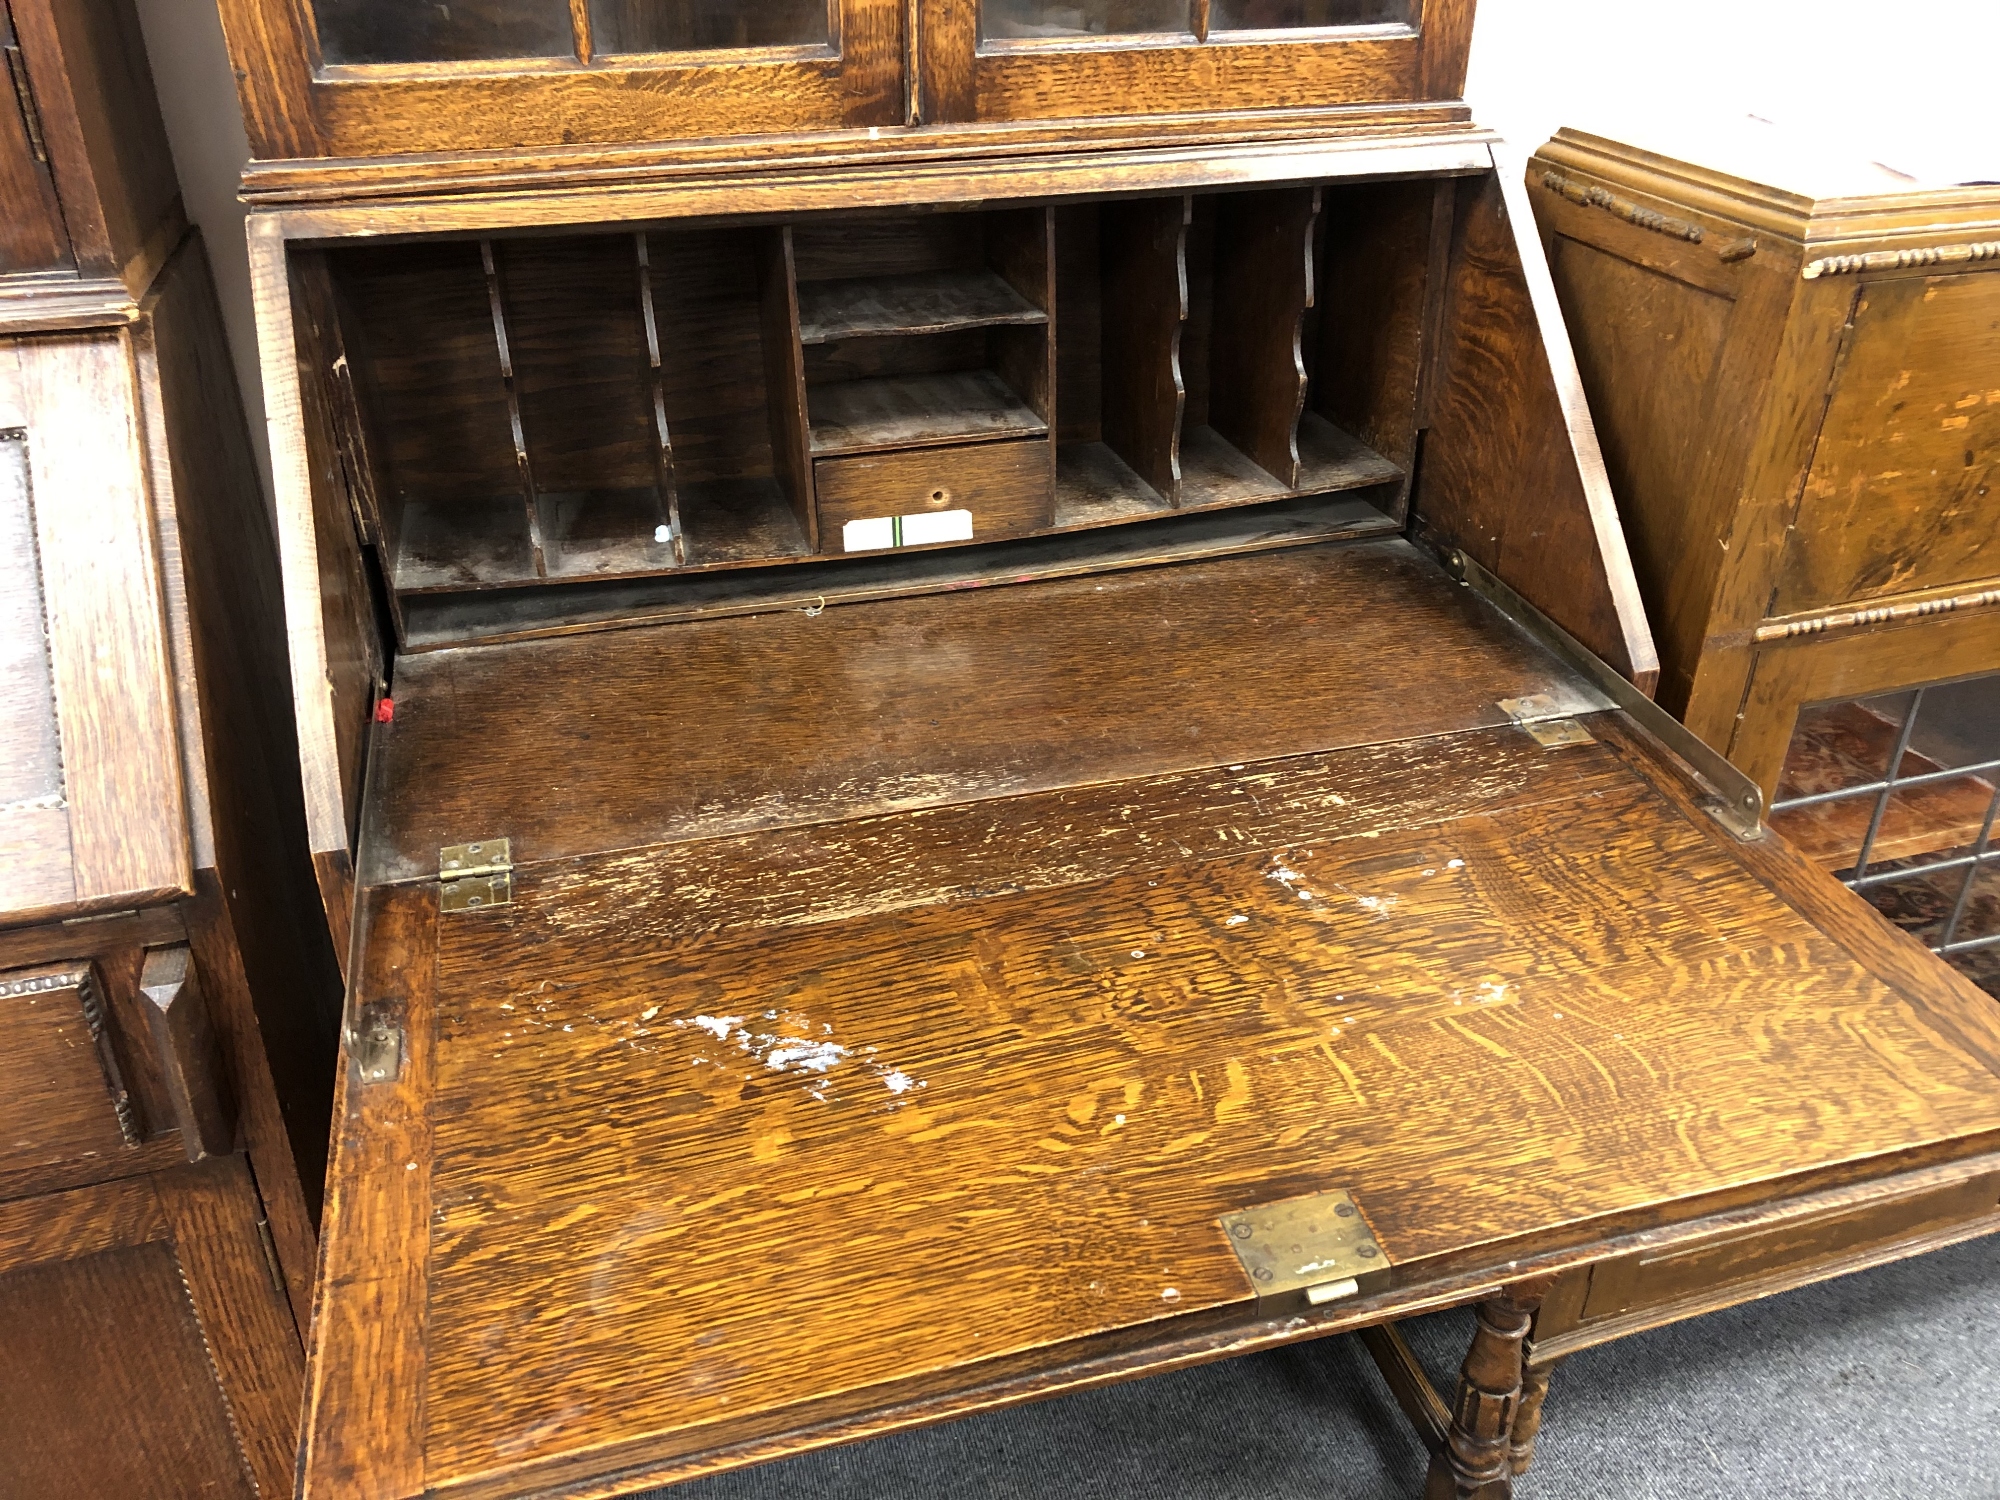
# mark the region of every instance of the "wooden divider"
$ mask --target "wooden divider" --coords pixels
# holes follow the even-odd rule
[[[1214,297],[1209,414],[1213,429],[1289,490],[1298,488],[1301,476],[1297,426],[1305,403],[1307,380],[1301,341],[1306,312],[1314,305],[1313,242],[1321,195],[1317,186],[1227,194],[1218,203],[1215,244]]]
[[[1102,280],[1102,427],[1104,442],[1171,505],[1180,504],[1181,472],[1179,447],[1186,397],[1180,359],[1182,332],[1189,310],[1186,254],[1193,199],[1179,196],[1106,203],[1100,221]]]
[[[512,445],[517,465],[535,577],[547,577],[547,567],[540,522],[538,498],[523,425],[505,311],[505,294],[492,240],[481,239],[479,245]]]
[[[647,363],[647,392],[654,433],[654,455],[663,519],[668,527],[674,564],[683,567],[687,561],[685,527],[681,517],[672,450],[671,435],[665,407],[662,352],[658,317],[654,303],[649,238],[642,232],[633,236],[638,270],[640,307],[645,339]]]
[[[767,396],[774,470],[806,538],[808,551],[817,551],[820,541],[813,497],[804,368],[792,228],[783,224],[758,235],[758,264]]]

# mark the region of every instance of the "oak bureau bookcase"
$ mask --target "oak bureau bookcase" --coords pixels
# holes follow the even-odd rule
[[[300,1465],[305,1496],[600,1496],[1082,1386],[1361,1327],[1432,1448],[1432,1494],[1504,1495],[1540,1416],[1522,1345],[1542,1295],[1617,1264],[1625,1313],[1670,1305],[1691,1275],[1718,1301],[1924,1236],[1935,1243],[2000,1224],[2000,1026],[1986,1000],[1762,829],[1757,789],[1651,705],[1656,659],[1522,187],[1459,103],[1472,6],[1443,0],[1027,0],[809,5],[491,1],[427,13],[359,0],[223,0],[256,160],[246,174],[311,843],[351,986]],[[1453,1403],[1416,1378],[1392,1320],[1472,1301],[1483,1319]]]

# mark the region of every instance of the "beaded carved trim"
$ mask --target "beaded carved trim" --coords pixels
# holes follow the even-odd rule
[[[2000,587],[1962,595],[1858,610],[1842,611],[1759,626],[1754,633],[1754,641],[1763,643],[1858,626],[1908,620],[1969,609],[2000,605]]]
[[[1543,173],[1541,181],[1546,188],[1580,205],[1602,209],[1641,228],[1693,243],[1703,242],[1705,232],[1699,225],[1669,216],[1612,193],[1607,188],[1573,182],[1562,174],[1551,170]]]
[[[1804,279],[1816,279],[1823,276],[1899,270],[1936,265],[1970,264],[2000,258],[2000,240],[1973,243],[1829,257],[1806,263],[1801,272]]]

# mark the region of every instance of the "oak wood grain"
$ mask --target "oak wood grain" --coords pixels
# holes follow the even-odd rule
[[[1291,819],[1293,762],[1258,765],[1276,852],[1234,840],[1227,808],[1151,853],[1157,814],[1117,853],[1038,882],[1062,857],[1023,828],[963,894],[939,902],[885,867],[866,906],[814,913],[812,877],[735,852],[753,926],[676,937],[661,929],[614,950],[566,932],[549,948],[516,923],[563,928],[566,896],[595,882],[607,901],[646,908],[630,859],[523,873],[513,908],[439,926],[432,1227],[425,1367],[372,1365],[424,1409],[428,1477],[474,1495],[706,1453],[783,1428],[957,1389],[1014,1349],[1059,1364],[1050,1342],[1230,1315],[1251,1296],[1212,1219],[1223,1208],[1338,1181],[1355,1192],[1413,1294],[1427,1260],[1617,1214],[1808,1171],[2000,1131],[1995,1075],[1837,945],[1617,754],[1584,745],[1534,756],[1546,801],[1473,781],[1441,822],[1362,815],[1345,833]],[[1117,802],[1184,806],[1179,793],[1104,786],[1094,831]],[[495,1399],[494,1329],[517,1365],[538,1373]],[[1639,905],[1620,886],[1665,871],[1680,899]],[[767,926],[766,886],[822,919]],[[1841,1103],[1799,1098],[1792,1083],[1804,1055]],[[635,1325],[632,1287],[686,1289]],[[407,1240],[382,1235],[380,1274],[402,1276]],[[864,866],[895,847],[879,833],[855,844]],[[423,908],[429,892],[405,886],[382,909]],[[1006,826],[1007,801],[957,810]],[[578,1224],[591,1225],[592,1254],[571,1254]],[[784,1303],[783,1357],[767,1312]]]
[[[1566,691],[1561,673],[1490,616],[1470,612],[1462,593],[1404,542],[1295,550],[981,591],[415,655],[401,663],[395,720],[377,738],[384,793],[371,814],[364,884],[432,875],[439,846],[508,835],[518,862],[1038,790],[1505,722],[1499,698]],[[670,658],[678,688],[668,695],[643,688]],[[1404,679],[1421,669],[1435,686],[1413,702]],[[549,705],[541,716],[521,717],[511,706],[525,700]],[[475,758],[457,752],[468,737],[483,747]]]
[[[1545,265],[1529,232],[1533,219],[1506,166],[1461,188],[1456,208],[1449,299],[1424,469],[1413,504],[1429,530],[1487,565],[1602,658],[1649,691],[1658,665],[1626,547]],[[1556,445],[1528,435],[1561,430],[1570,440]]]

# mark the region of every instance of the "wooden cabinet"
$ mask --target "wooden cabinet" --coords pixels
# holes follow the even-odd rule
[[[1773,127],[1750,124],[1676,145],[1672,131],[1650,149],[1563,131],[1531,162],[1528,180],[1661,652],[1661,700],[1774,794],[1802,707],[2000,669],[2000,487],[1993,482],[2000,421],[2000,198],[1990,186],[1917,190],[1876,165],[1847,162]],[[1850,863],[1861,830],[1832,858]]]
[[[489,4],[415,7],[382,0],[224,0],[222,10],[256,156],[252,181],[322,177],[311,159],[348,159],[349,168],[377,180],[519,171],[531,149],[541,175],[573,165],[599,176],[605,147],[622,147],[619,172],[671,158],[660,143],[755,137],[741,149],[769,158],[801,150],[810,135],[832,133],[846,145],[888,155],[931,154],[953,127],[1093,120],[1116,132],[1175,133],[1151,121],[1187,119],[1194,133],[1293,131],[1332,106],[1372,105],[1420,123],[1453,117],[1472,25],[1470,0],[966,0],[788,0],[774,4],[692,0],[661,6],[618,0],[492,0]],[[465,152],[457,164],[354,160]]]
[[[350,982],[300,1484],[306,1497],[604,1493],[1478,1299],[1488,1314],[1432,1475],[1437,1495],[1503,1494],[1535,1305],[1563,1276],[1780,1225],[1825,1190],[1865,1207],[1941,1170],[1988,1174],[2000,1119],[2000,1025],[1986,1000],[1768,834],[1755,788],[1646,699],[1658,662],[1526,197],[1453,101],[1471,8],[917,6],[900,114],[874,132],[827,130],[680,140],[661,114],[612,151],[594,114],[536,116],[574,136],[525,156],[480,91],[584,86],[596,62],[423,64],[464,155],[364,160],[313,111],[273,113],[272,12],[225,4],[257,148],[250,233],[277,482],[308,837]],[[416,116],[357,103],[351,131],[431,129]],[[1992,1215],[1974,1193],[1945,1215],[1968,1233]]]
[[[274,543],[200,241],[185,230],[132,14],[122,4],[12,0],[8,55],[20,123],[41,177],[6,176],[4,218],[16,248],[38,231],[61,255],[16,255],[0,268],[0,853],[0,1384],[9,1416],[0,1450],[0,1493],[56,1497],[273,1494],[289,1488],[323,1172],[340,986],[302,835]]]

